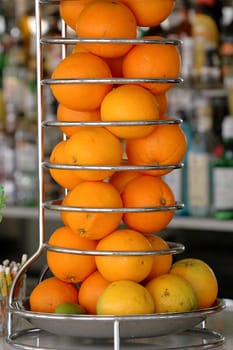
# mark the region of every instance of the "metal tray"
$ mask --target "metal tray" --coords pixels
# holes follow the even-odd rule
[[[193,312],[175,313],[147,314],[141,315],[119,316],[77,315],[66,315],[30,312],[27,299],[23,304],[17,301],[13,303],[12,313],[23,317],[27,320],[35,327],[57,335],[72,336],[83,338],[111,339],[117,331],[121,338],[132,338],[154,337],[172,334],[190,329],[204,321],[208,315],[214,314],[222,310],[225,305],[222,299],[217,299],[215,303],[212,307],[206,309],[191,311]]]

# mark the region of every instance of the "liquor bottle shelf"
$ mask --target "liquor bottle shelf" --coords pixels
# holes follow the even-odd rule
[[[179,229],[196,230],[213,231],[226,232],[233,233],[233,220],[216,220],[213,218],[199,218],[195,217],[176,216],[172,221],[167,228],[170,229]],[[4,220],[15,218],[17,219],[34,220],[38,220],[38,208],[20,207],[15,206],[13,207],[4,208],[3,212]],[[47,211],[45,213],[47,220],[55,221],[60,219],[59,216],[59,212]]]

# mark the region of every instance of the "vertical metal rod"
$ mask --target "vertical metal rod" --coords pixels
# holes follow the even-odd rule
[[[67,26],[64,20],[62,18],[61,20],[61,33],[62,37],[66,37],[67,35]],[[62,45],[62,59],[64,59],[67,55],[67,45],[63,44]]]
[[[19,282],[22,277],[26,272],[28,268],[41,255],[43,251],[44,233],[44,216],[42,203],[43,199],[43,185],[42,176],[43,176],[41,164],[43,145],[42,141],[43,136],[41,128],[42,112],[42,88],[40,84],[41,80],[42,63],[41,59],[41,55],[37,55],[40,50],[41,24],[40,7],[39,0],[35,0],[35,11],[36,33],[36,41],[37,63],[37,94],[38,104],[37,108],[38,116],[38,161],[39,183],[39,242],[39,246],[36,252],[27,261],[21,268],[14,279],[12,285],[9,296],[9,301],[8,322],[7,326],[8,332],[8,340],[11,334],[13,326],[13,310],[12,305],[14,297],[15,290]]]
[[[67,25],[63,19],[61,19],[61,33],[62,37],[67,37]],[[62,52],[61,50],[62,55],[62,59],[64,59],[68,54],[68,50],[67,45],[63,44],[62,45]],[[67,138],[67,136],[64,132],[63,134],[63,140],[66,140]],[[68,191],[67,187],[65,190],[64,188],[64,195],[66,195]]]
[[[118,320],[116,319],[114,322],[114,350],[120,350],[120,324]]]
[[[43,175],[42,162],[44,157],[43,150],[44,150],[43,143],[43,132],[42,127],[43,113],[44,103],[42,95],[42,87],[41,83],[42,75],[42,50],[40,41],[42,29],[41,26],[40,0],[35,0],[35,7],[36,29],[36,51],[37,55],[36,59],[37,93],[37,114],[38,121],[37,125],[38,129],[38,165],[39,187],[39,242],[39,246],[42,247],[44,240],[44,216],[43,201],[44,197],[43,190]]]
[[[206,329],[206,320],[204,319],[201,323],[201,327],[202,329]]]

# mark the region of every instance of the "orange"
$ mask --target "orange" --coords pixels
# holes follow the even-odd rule
[[[179,275],[183,277],[190,282],[196,292],[198,300],[198,308],[201,309],[211,307],[214,303],[217,297],[218,291],[218,282],[215,274],[211,267],[207,263],[200,259],[192,258],[185,258],[174,263],[171,269],[171,274]]]
[[[77,29],[77,20],[79,16],[79,15],[84,8],[91,0],[61,0],[60,2],[59,9],[61,18],[64,20],[67,25],[71,28],[76,31]]]
[[[120,2],[115,0],[95,0],[88,3],[78,17],[77,26],[77,34],[79,38],[113,39],[136,38],[137,34],[137,25],[135,17],[129,8]],[[121,43],[83,43],[84,46],[93,53],[102,57],[119,57],[125,54],[132,46],[131,44]]]
[[[72,50],[72,53],[89,52],[90,52],[86,47],[85,48],[81,42],[79,42],[75,44]]]
[[[101,82],[92,84],[87,82],[85,83],[68,83],[62,84],[62,82],[57,84],[51,84],[51,89],[54,96],[58,102],[70,109],[77,110],[93,110],[99,108],[100,105],[104,97],[112,88],[112,84],[102,83]],[[111,78],[111,73],[110,69],[104,60],[88,52],[80,52],[71,54],[59,62],[52,74],[52,79],[92,79]]]
[[[122,72],[122,68],[124,55],[119,57],[101,57],[107,64],[109,66],[112,76],[116,78],[122,78],[123,73]],[[72,52],[74,53],[81,52],[91,52],[85,47],[84,47],[82,43],[77,43],[74,47]]]
[[[70,207],[89,208],[106,209],[106,211],[98,212],[86,212],[81,210],[77,212],[73,211],[62,211],[61,217],[65,225],[69,226],[74,232],[86,238],[97,240],[107,235],[118,227],[122,218],[122,213],[111,211],[111,209],[122,208],[122,201],[119,193],[111,184],[103,182],[89,182],[85,181],[77,186],[64,197],[63,205]]]
[[[177,47],[171,44],[155,44],[152,43],[148,44],[139,44],[134,46],[125,56],[123,62],[123,76],[126,78],[154,78],[171,79],[178,78],[180,71],[181,60],[179,51]],[[149,83],[143,82],[139,84],[147,88],[156,94],[160,94],[165,92],[169,90],[174,84],[170,82],[165,83],[153,82]],[[164,39],[164,38],[157,36],[148,36],[147,39]]]
[[[133,208],[160,207],[162,210],[147,212],[143,210],[136,212],[132,212],[124,213],[123,218],[124,223],[131,229],[140,231],[144,233],[151,233],[161,231],[167,226],[174,216],[174,210],[168,210],[163,207],[166,206],[173,206],[175,203],[173,192],[166,182],[162,178],[146,175],[142,175],[135,178],[128,182],[121,194],[124,208]]]
[[[62,303],[69,302],[78,303],[78,291],[77,287],[73,284],[62,281],[55,277],[51,277],[42,281],[34,287],[31,293],[29,298],[30,310],[34,312],[49,313],[53,313],[56,307]]]
[[[101,104],[100,112],[102,121],[145,121],[147,120],[152,121],[159,118],[158,105],[156,99],[149,91],[142,87],[134,84],[127,85],[122,85],[110,91],[104,98]],[[120,138],[136,138],[145,136],[151,133],[154,129],[156,125],[146,125],[134,126],[106,126],[106,128]]]
[[[170,270],[172,265],[172,256],[171,254],[167,254],[163,255],[163,254],[159,255],[159,254],[154,255],[154,256],[152,269],[149,275],[147,276],[146,281],[148,281],[153,278],[164,274],[169,273]],[[169,245],[168,244],[164,239],[159,236],[155,235],[148,235],[147,238],[151,244],[153,249],[157,251],[159,251],[164,250],[164,251],[169,249]]]
[[[75,187],[78,184],[83,181],[83,180],[76,175],[73,170],[63,169],[49,168],[49,170],[50,174],[54,181],[64,188],[71,189]],[[64,151],[66,144],[67,140],[62,140],[56,144],[52,150],[51,154],[49,159],[50,163],[59,164],[66,164],[65,154]]]
[[[59,105],[57,109],[57,120],[61,122],[92,122],[99,121],[100,119],[100,113],[99,109],[94,110],[84,111],[72,110],[60,104]],[[60,126],[61,131],[69,137],[73,135],[76,131],[80,129],[81,126]]]
[[[85,309],[89,314],[96,314],[96,305],[98,300],[100,296],[108,285],[111,283],[105,279],[99,272],[100,271],[95,271],[84,280],[81,285],[79,289],[79,302]]]
[[[163,94],[159,94],[155,95],[156,100],[157,100],[159,112],[159,116],[164,116],[167,110],[168,104],[168,98],[166,93],[161,93]]]
[[[124,56],[119,56],[121,57],[114,57],[104,58],[105,61],[108,65],[111,71],[112,76],[116,78],[122,78],[123,74],[122,70],[123,60]]]
[[[138,26],[147,27],[152,27],[157,26],[167,18],[170,14],[174,8],[175,0],[121,0],[120,1],[128,6],[134,14],[136,18]]]
[[[52,271],[53,275],[62,280],[66,282],[78,283],[85,279],[89,275],[96,269],[95,261],[94,256],[86,254],[74,254],[70,253],[56,252],[48,250],[47,253],[47,261],[49,269]],[[48,241],[49,245],[58,247],[65,248],[80,250],[95,250],[96,242],[82,237],[73,232],[69,227],[63,226],[58,228],[53,232]]]
[[[95,255],[97,270],[102,274],[104,278],[110,281],[129,280],[136,282],[142,282],[151,271],[153,260],[153,256],[149,255],[129,256],[119,256],[113,255],[107,256]],[[99,251],[145,251],[152,250],[151,245],[144,235],[134,230],[126,229],[118,229],[108,235],[100,240],[97,245],[96,250]]]
[[[120,192],[118,193],[122,193],[123,190],[127,183],[134,178],[141,175],[140,174],[140,173],[136,171],[130,170],[123,170],[121,171],[117,171],[110,177],[109,182]]]
[[[187,312],[191,311],[196,310],[198,305],[197,298],[196,294],[191,284],[184,278],[180,276],[169,274],[165,274],[154,278],[146,284],[146,288],[151,294],[154,300],[155,308],[155,313]]]
[[[121,162],[123,152],[120,140],[109,131],[103,127],[82,127],[73,135],[67,141],[65,149],[65,158],[67,163],[71,165],[90,166],[92,165],[97,166],[110,166],[119,165]],[[78,177],[84,179],[84,180],[95,181],[101,180],[113,174],[114,170],[104,170],[100,169],[92,170],[85,169],[87,170],[79,170],[75,171]]]
[[[166,165],[179,164],[183,159],[185,155],[187,147],[187,142],[185,134],[181,127],[177,124],[163,124],[156,127],[151,134],[143,138],[127,140],[126,145],[126,153],[128,157],[129,164],[136,165],[155,165],[162,166]],[[143,170],[143,173],[157,176],[158,175],[160,176],[170,172],[172,169],[157,169],[153,170]]]
[[[112,76],[116,78],[122,78],[123,73],[122,72],[122,67],[124,55],[119,57],[102,57],[102,59],[106,62],[110,69]],[[85,47],[84,47],[82,43],[78,43],[74,46],[73,51],[73,53],[82,52],[89,52],[89,50]]]
[[[113,282],[104,290],[99,299],[97,305],[97,315],[128,315],[151,314],[154,312],[154,304],[153,299],[151,295],[145,287],[138,283],[132,281],[124,280]]]

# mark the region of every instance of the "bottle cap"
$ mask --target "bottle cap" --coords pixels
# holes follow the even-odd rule
[[[222,126],[222,135],[223,139],[226,139],[233,138],[233,116],[226,116],[223,121]]]

